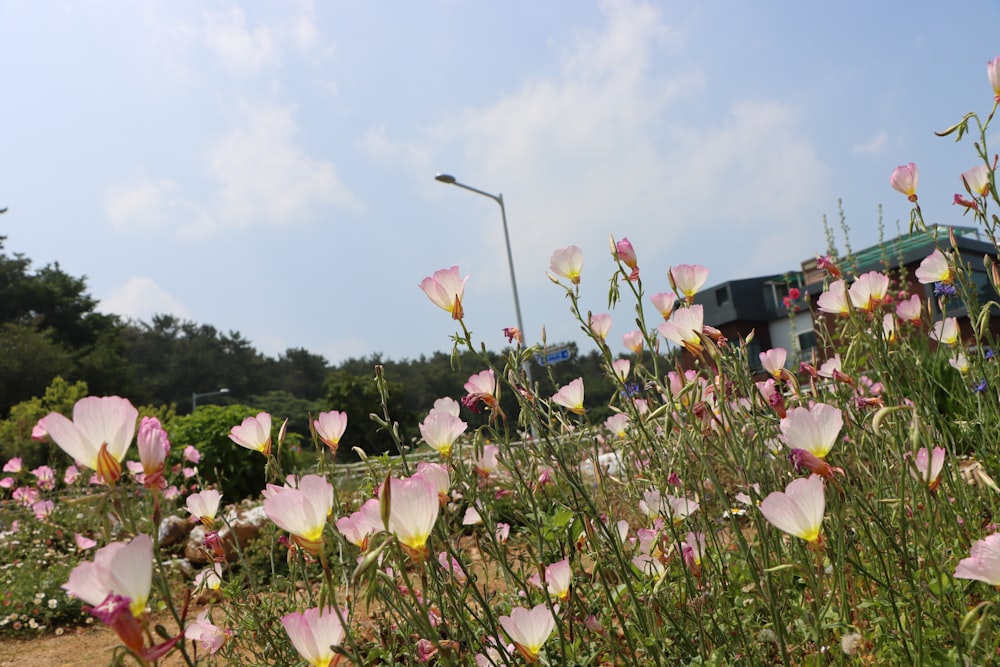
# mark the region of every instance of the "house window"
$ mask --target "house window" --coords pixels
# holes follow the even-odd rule
[[[719,306],[723,305],[729,302],[729,295],[727,287],[724,286],[716,289],[715,292],[716,304]]]
[[[817,345],[815,330],[798,333],[798,344],[800,352],[800,359],[808,359],[811,355],[812,351]]]

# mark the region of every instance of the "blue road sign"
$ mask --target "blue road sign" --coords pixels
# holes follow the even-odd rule
[[[547,352],[544,356],[540,355],[536,355],[536,359],[540,365],[549,365],[568,360],[570,357],[570,349],[567,347],[561,347]]]

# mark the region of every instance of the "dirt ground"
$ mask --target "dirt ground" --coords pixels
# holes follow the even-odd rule
[[[0,639],[0,667],[11,667],[23,665],[61,667],[79,667],[104,666],[110,663],[113,649],[121,643],[114,631],[102,626],[94,626],[68,631],[60,636],[50,634],[32,639]],[[184,660],[171,656],[160,663],[166,667],[182,666]]]

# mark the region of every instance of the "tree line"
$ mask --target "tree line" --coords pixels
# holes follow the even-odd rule
[[[57,378],[68,386],[84,386],[89,394],[126,396],[137,406],[159,406],[160,413],[184,417],[192,411],[192,394],[227,389],[226,393],[203,397],[198,407],[239,405],[272,413],[278,421],[289,417],[288,431],[309,439],[308,415],[332,409],[348,412],[349,425],[343,441],[351,444],[340,455],[348,458],[354,445],[371,454],[392,450],[392,441],[368,416],[383,413],[374,379],[376,365],[381,366],[387,381],[389,414],[399,425],[404,441],[415,441],[419,436],[417,425],[438,397],[461,398],[467,378],[486,366],[469,351],[455,354],[436,351],[415,359],[392,360],[380,354],[348,359],[333,366],[322,356],[301,348],[291,348],[274,358],[263,354],[237,331],[222,332],[212,326],[161,313],[144,322],[98,312],[98,302],[87,291],[86,278],[68,275],[56,262],[37,269],[22,253],[7,254],[0,236],[0,421],[0,434],[16,431],[21,436],[0,446],[0,455],[12,456],[23,441],[26,417],[44,409],[44,397]],[[576,377],[584,378],[589,419],[597,422],[611,413],[606,401],[615,391],[602,370],[602,357],[597,349],[582,353],[571,341],[569,359],[549,367],[534,365],[534,378],[542,395],[548,396]],[[515,425],[518,413],[516,396],[501,396],[501,407]],[[487,417],[462,413],[472,429]],[[502,367],[500,352],[487,355]],[[16,410],[28,402],[33,410]],[[8,422],[20,415],[16,428]]]

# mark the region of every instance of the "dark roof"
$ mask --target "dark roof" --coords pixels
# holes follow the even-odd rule
[[[787,313],[781,302],[785,286],[801,286],[801,272],[791,272],[786,274],[779,274],[727,281],[702,290],[695,295],[694,302],[703,306],[705,323],[717,328],[728,323],[737,321],[752,322],[768,322],[783,316]]]
[[[979,229],[974,227],[953,227],[934,225],[926,231],[917,231],[891,239],[857,252],[845,259],[847,266],[842,268],[856,267],[856,271],[849,271],[852,275],[910,264],[920,261],[930,254],[936,246],[951,248],[950,234],[954,233],[957,248],[961,251],[967,250],[979,253],[995,252],[993,245],[980,239]]]

